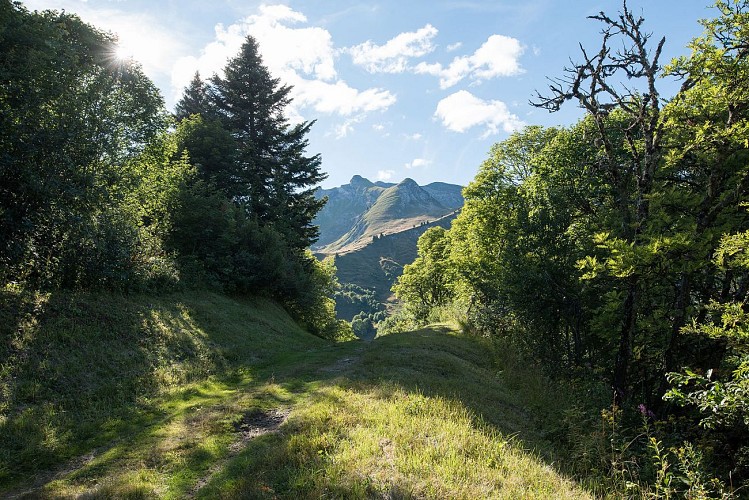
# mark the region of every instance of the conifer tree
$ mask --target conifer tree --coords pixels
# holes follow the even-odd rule
[[[307,248],[316,238],[318,231],[310,224],[323,204],[313,197],[312,188],[326,177],[320,170],[320,155],[304,156],[308,143],[306,136],[314,122],[305,122],[291,127],[283,111],[291,101],[289,94],[292,87],[280,83],[279,79],[273,77],[264,65],[255,39],[248,36],[238,55],[227,63],[223,76],[213,76],[208,93],[209,100],[220,120],[236,141],[240,198],[250,213],[264,223],[275,225],[292,248]]]
[[[211,115],[207,93],[207,86],[201,78],[200,73],[196,71],[190,83],[185,89],[182,97],[175,107],[175,117],[180,121],[195,114],[201,115],[206,118]]]

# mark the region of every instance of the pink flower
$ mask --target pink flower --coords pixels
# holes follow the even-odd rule
[[[650,418],[655,418],[655,413],[648,409],[644,403],[642,403],[638,405],[638,409],[643,416]]]

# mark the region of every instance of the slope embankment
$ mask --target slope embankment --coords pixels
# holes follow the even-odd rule
[[[17,497],[257,498],[384,497],[448,498],[581,498],[587,494],[548,465],[554,460],[554,448],[540,429],[563,395],[545,394],[542,379],[506,356],[496,358],[489,343],[442,327],[380,338],[372,342],[331,343],[302,332],[276,304],[258,299],[232,299],[209,293],[183,293],[163,297],[25,293],[5,290],[2,294],[0,380],[0,497]]]

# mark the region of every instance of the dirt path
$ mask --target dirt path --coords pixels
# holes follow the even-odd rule
[[[253,439],[264,435],[281,431],[281,426],[285,423],[293,408],[278,408],[265,411],[256,410],[246,413],[234,426],[234,430],[237,434],[237,438],[229,447],[229,454],[211,468],[208,473],[197,482],[193,490],[188,494],[188,498],[195,498],[201,489],[211,482],[213,477],[221,471],[227,464],[247,447]],[[369,342],[363,342],[351,352],[328,365],[317,369],[318,373],[339,375],[359,362],[364,351],[368,346]]]

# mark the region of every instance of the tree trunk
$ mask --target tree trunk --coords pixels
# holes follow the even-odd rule
[[[627,389],[629,367],[631,363],[631,347],[634,334],[636,314],[636,296],[638,281],[637,276],[631,276],[628,281],[628,285],[627,296],[624,302],[623,311],[623,321],[620,334],[618,351],[616,358],[612,384],[614,391],[615,403],[620,406],[628,394],[628,387]]]

